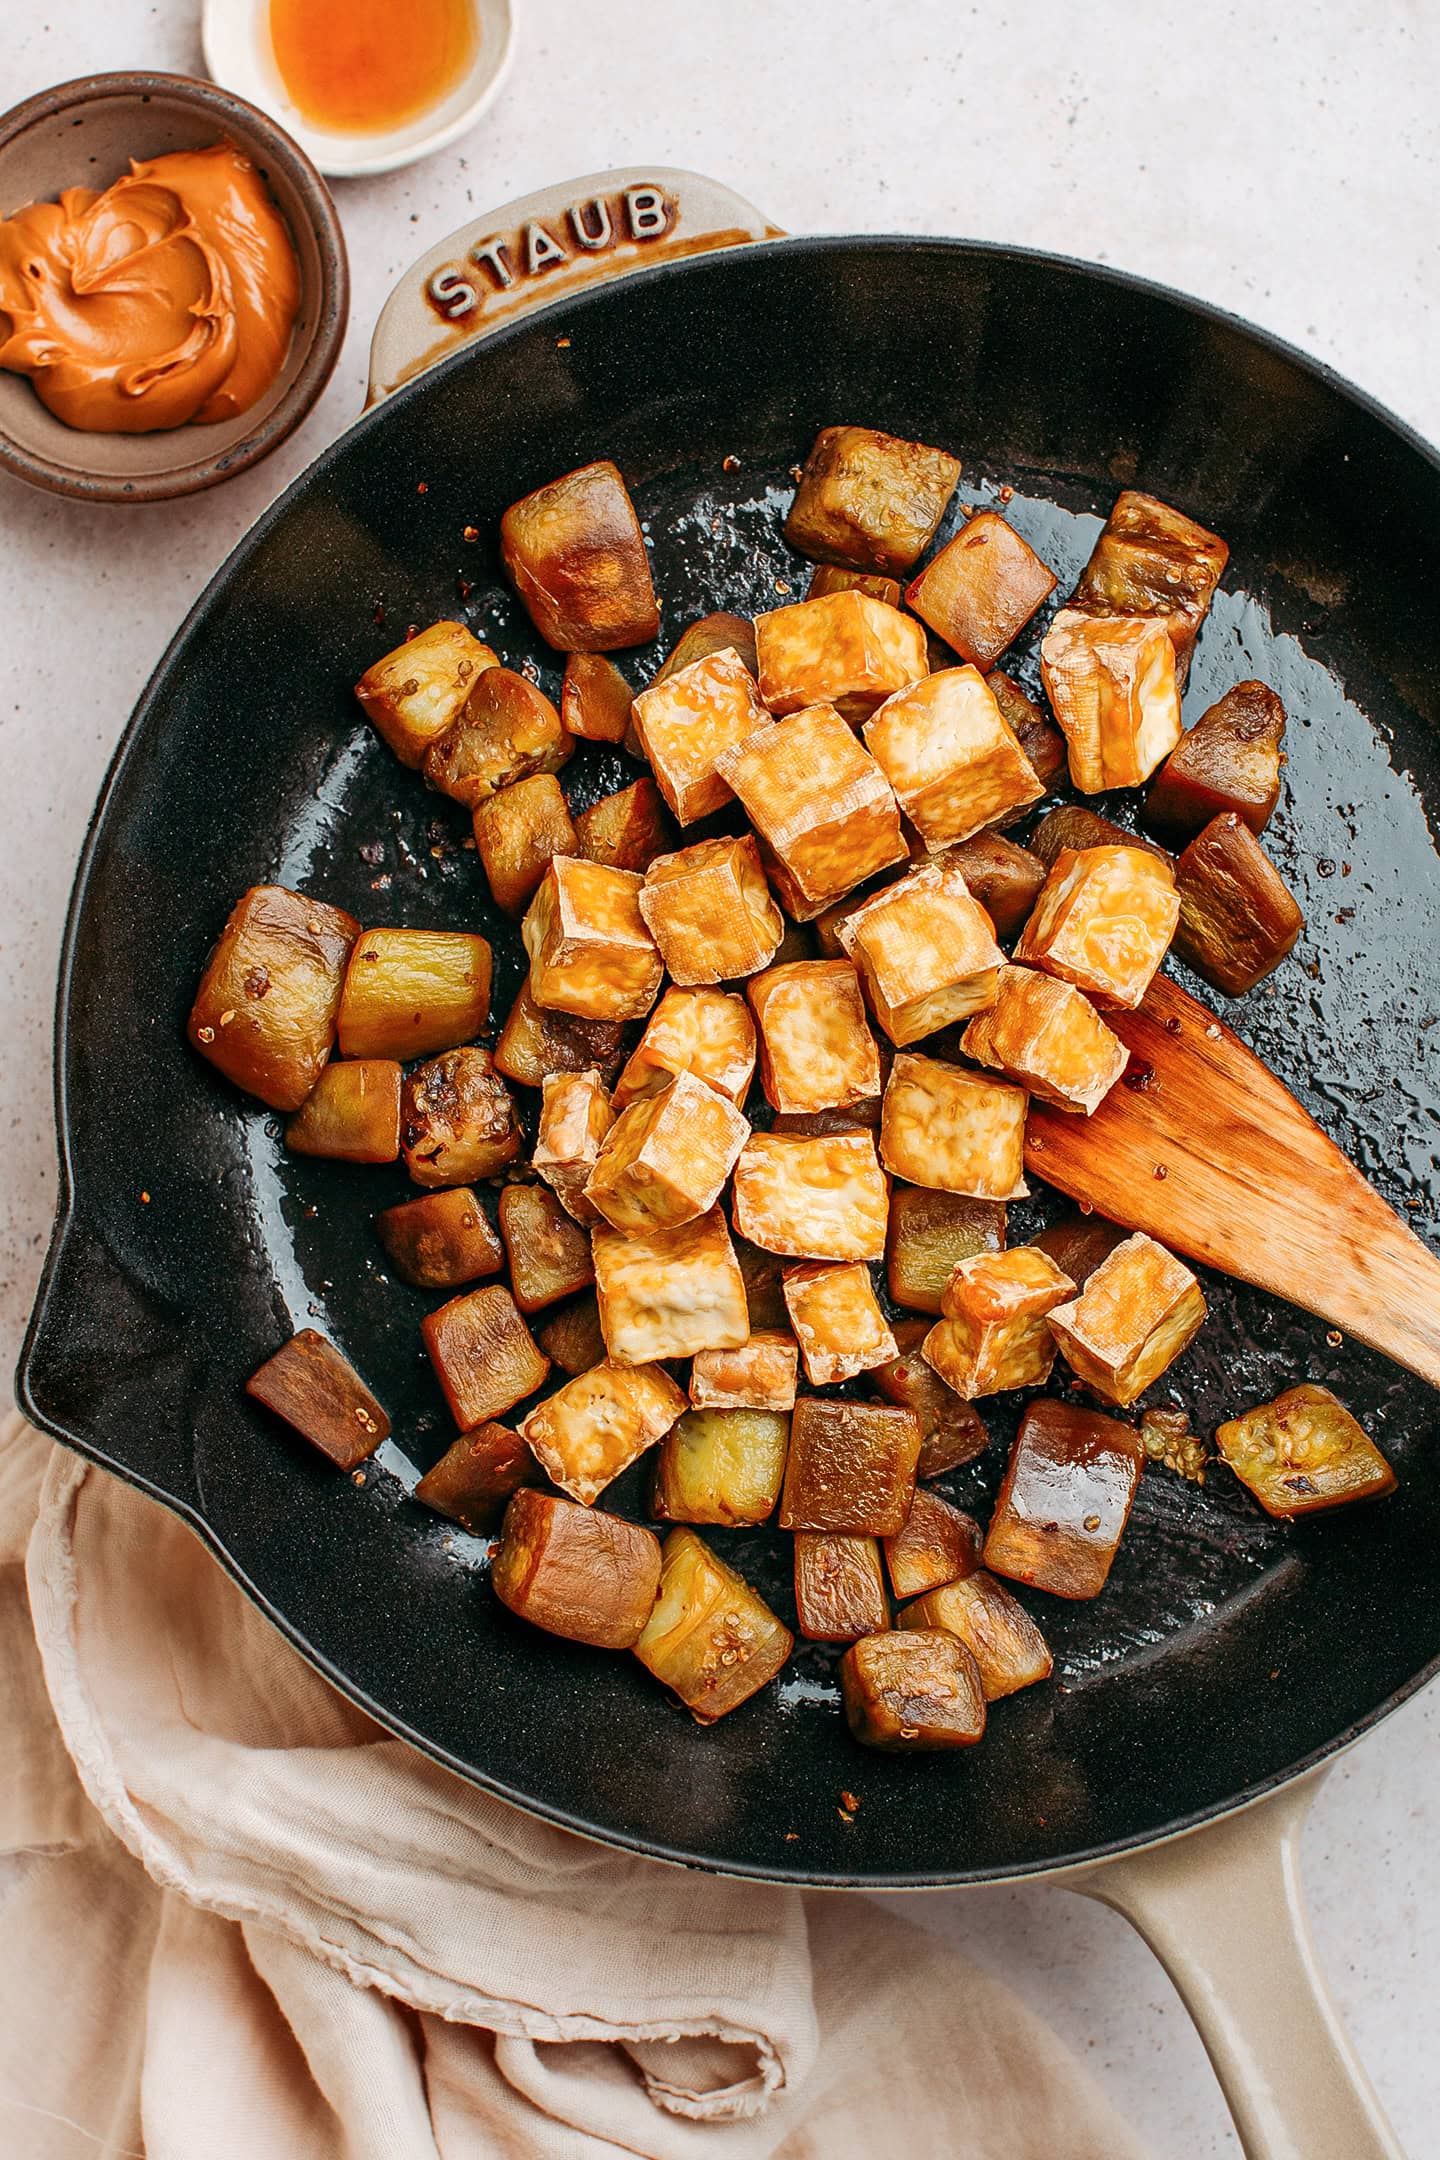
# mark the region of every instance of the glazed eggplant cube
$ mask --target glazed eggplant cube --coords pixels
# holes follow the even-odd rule
[[[757,668],[755,631],[750,618],[719,611],[699,619],[687,627],[653,679],[652,684],[664,681],[695,663],[727,649],[733,651],[753,677]]]
[[[1082,993],[1069,983],[1022,966],[1008,965],[1000,968],[995,1003],[968,1023],[961,1041],[966,1055],[978,1063],[1001,1071],[1036,1097],[1060,1109],[1090,1115],[1125,1072],[1129,1052]]]
[[[649,642],[658,634],[659,620],[645,543],[636,513],[621,473],[608,459],[565,474],[513,504],[501,517],[501,557],[539,632],[552,647],[564,653],[603,652]]]
[[[621,1472],[663,1437],[687,1407],[684,1396],[660,1365],[619,1365],[608,1360],[569,1380],[528,1414],[519,1429],[551,1482],[580,1504],[588,1507]]]
[[[961,1262],[943,1292],[941,1318],[922,1344],[924,1358],[956,1393],[967,1399],[1045,1383],[1055,1359],[1055,1343],[1045,1316],[1074,1296],[1075,1286],[1044,1252],[1021,1245],[996,1254],[982,1254]]]
[[[297,1111],[316,1083],[330,1056],[347,962],[361,926],[350,915],[282,887],[253,887],[236,903],[205,967],[189,1018],[188,1037],[193,1047],[236,1085],[280,1112]]]
[[[1213,986],[1231,997],[1245,994],[1274,971],[1293,948],[1305,924],[1302,911],[1249,826],[1233,811],[1215,817],[1178,857],[1174,873],[1181,911],[1174,941],[1176,953]]]
[[[1206,1301],[1195,1275],[1180,1261],[1144,1233],[1136,1233],[1119,1244],[1090,1277],[1078,1298],[1051,1311],[1048,1322],[1071,1369],[1096,1392],[1123,1409],[1135,1401],[1177,1358],[1198,1332],[1206,1316]]]
[[[488,1017],[492,959],[490,944],[481,935],[451,932],[379,929],[363,932],[351,953],[337,1017],[338,1046],[343,1058],[412,1060],[469,1043],[485,1029]]]
[[[662,1090],[678,1073],[689,1072],[738,1105],[742,1104],[754,1073],[756,1061],[756,1031],[744,998],[705,986],[668,988],[647,1022],[640,1041],[623,1070],[613,1095],[617,1110]]]
[[[779,1521],[781,1528],[888,1537],[902,1530],[913,1498],[921,1437],[920,1421],[914,1412],[898,1406],[818,1397],[800,1397],[792,1414],[790,1444]]]
[[[986,830],[945,851],[938,861],[959,871],[971,896],[990,919],[995,937],[1005,943],[1013,941],[1023,929],[1045,880],[1046,866],[1036,855],[992,830]]]
[[[635,725],[644,754],[650,763],[664,799],[683,827],[733,801],[732,789],[715,771],[718,756],[772,722],[751,674],[735,650],[725,649],[671,674],[639,693],[634,700]]]
[[[872,573],[843,568],[835,565],[821,564],[814,569],[805,595],[807,599],[822,598],[835,593],[854,590],[861,592],[896,609],[902,606],[902,587],[899,580]]]
[[[656,857],[672,849],[678,836],[653,777],[645,776],[624,789],[602,798],[574,819],[579,853],[596,863],[622,871],[643,872]]]
[[[1354,1417],[1328,1388],[1306,1382],[1216,1428],[1215,1443],[1226,1462],[1270,1516],[1287,1519],[1392,1492],[1397,1482],[1393,1469]]]
[[[921,1424],[922,1440],[917,1469],[918,1478],[934,1478],[978,1458],[989,1446],[989,1432],[977,1411],[950,1388],[923,1358],[922,1344],[930,1329],[925,1321],[902,1321],[895,1326],[898,1356],[873,1371],[871,1378],[885,1400],[914,1412]]]
[[[755,617],[760,693],[766,707],[779,719],[819,705],[830,705],[852,726],[860,723],[891,695],[926,676],[928,665],[923,629],[914,619],[860,591],[850,590],[818,599],[795,602]]]
[[[864,1745],[891,1752],[921,1752],[973,1745],[984,1736],[986,1709],[979,1668],[968,1647],[953,1632],[917,1629],[873,1634],[856,1642],[840,1661],[839,1670],[847,1721],[854,1737]]]
[[[341,1468],[350,1471],[366,1460],[390,1433],[390,1418],[341,1353],[315,1330],[300,1330],[252,1374],[245,1384],[246,1393],[282,1419]]]
[[[1060,851],[1014,953],[1016,962],[1037,967],[1072,984],[1101,1006],[1133,1008],[1140,1004],[1172,941],[1181,910],[1169,860],[1141,847],[1126,845]]]
[[[497,666],[481,673],[463,709],[445,733],[430,744],[422,768],[428,785],[473,811],[487,796],[538,773],[554,773],[567,761],[574,747],[551,700],[522,674]]]
[[[768,1330],[788,1334],[788,1313],[783,1294],[783,1275],[785,1263],[781,1257],[759,1248],[737,1233],[732,1241],[744,1284],[747,1310],[752,1334]]]
[[[838,1264],[809,1262],[787,1269],[784,1280],[784,1294],[806,1375],[812,1385],[821,1386],[843,1381],[892,1359],[898,1353],[896,1344],[874,1292],[869,1269],[861,1263]]]
[[[902,1600],[915,1598],[956,1579],[974,1573],[979,1566],[983,1534],[977,1522],[937,1494],[917,1488],[906,1523],[900,1532],[884,1541],[886,1560],[895,1597]]]
[[[605,1360],[606,1350],[600,1322],[597,1297],[590,1293],[563,1308],[537,1330],[537,1340],[541,1349],[554,1365],[571,1377],[587,1372]]]
[[[401,1140],[407,1170],[415,1183],[432,1188],[467,1184],[494,1175],[518,1156],[520,1133],[511,1096],[495,1072],[490,1054],[474,1045],[450,1051],[418,1067],[406,1080],[402,1091]]]
[[[1041,799],[1046,789],[1008,726],[983,675],[972,666],[943,669],[888,698],[863,728],[864,741],[890,782],[900,805],[932,852],[965,839],[990,824]]]
[[[1025,1195],[1023,1144],[1028,1097],[1023,1089],[908,1052],[896,1053],[882,1105],[880,1156],[886,1170],[908,1182],[979,1199],[1004,1201]]]
[[[948,859],[924,864],[848,912],[839,925],[840,942],[860,971],[877,1019],[895,1045],[904,1046],[992,1003],[1003,957],[993,935],[990,919],[970,893],[961,870]]]
[[[660,1540],[644,1526],[547,1494],[521,1489],[507,1506],[499,1543],[491,1559],[491,1582],[500,1601],[524,1620],[562,1637],[605,1649],[633,1648],[652,1613],[661,1578]]]
[[[656,1095],[641,1099],[622,1112],[602,1142],[597,1162],[584,1188],[585,1197],[614,1228],[631,1235],[681,1226],[712,1209],[751,1133],[748,1121],[729,1099],[688,1072],[682,1072]]]
[[[1283,704],[1274,691],[1258,681],[1246,680],[1225,693],[1185,735],[1155,777],[1145,802],[1145,823],[1165,837],[1180,843],[1198,833],[1216,816],[1232,811],[1257,836],[1265,829],[1279,799],[1286,719]]]
[[[591,1224],[600,1214],[586,1197],[583,1189],[598,1161],[600,1149],[615,1119],[611,1100],[597,1069],[592,1068],[580,1074],[554,1074],[544,1081],[540,1116],[531,1165],[577,1224]]]
[[[462,624],[449,620],[435,623],[371,665],[356,685],[356,696],[380,736],[405,766],[419,770],[429,745],[443,735],[462,710],[479,673],[500,664],[497,655]]]
[[[533,1000],[528,981],[523,982],[497,1043],[494,1058],[495,1069],[513,1082],[539,1089],[550,1075],[595,1069],[607,1085],[614,1081],[624,1059],[624,1025],[620,1022],[585,1018],[540,1006]]]
[[[1057,582],[1053,573],[1001,514],[983,510],[972,517],[908,586],[906,604],[966,661],[987,673],[1054,590]]]
[[[1093,617],[1068,608],[1056,616],[1041,644],[1041,672],[1045,689],[1067,741],[1070,772],[1075,787],[1084,793],[1142,784],[1172,751],[1181,738],[1180,699],[1175,670],[1175,651],[1162,623],[1150,619]]]
[[[1000,1252],[1006,1242],[1006,1209],[1004,1203],[898,1183],[892,1190],[886,1246],[887,1277],[890,1294],[897,1303],[923,1313],[940,1314],[943,1289],[958,1263],[980,1252]]]
[[[501,1270],[505,1255],[499,1238],[471,1188],[460,1186],[431,1192],[378,1213],[374,1224],[394,1270],[410,1286],[429,1289],[454,1288]]]
[[[552,773],[541,773],[519,781],[482,801],[475,809],[472,820],[475,841],[492,895],[503,911],[516,918],[522,915],[550,862],[558,855],[575,856],[583,851],[563,793]]]
[[[544,1186],[516,1184],[506,1187],[499,1198],[499,1227],[506,1249],[513,1292],[517,1305],[527,1316],[587,1288],[594,1280],[589,1234],[566,1211],[555,1194]]]
[[[690,1528],[674,1528],[664,1540],[660,1591],[653,1612],[633,1650],[653,1675],[678,1696],[699,1723],[709,1724],[738,1707],[779,1672],[792,1650],[794,1638],[739,1574],[725,1564]]]
[[[650,863],[639,898],[640,911],[673,980],[680,986],[708,985],[752,975],[769,964],[783,933],[783,918],[770,893],[752,834],[701,841]]]
[[[1078,852],[1106,846],[1118,846],[1146,850],[1168,864],[1172,860],[1166,852],[1144,836],[1131,832],[1081,804],[1062,804],[1042,817],[1029,836],[1027,846],[1049,871],[1065,849]]]
[[[539,1470],[527,1445],[510,1429],[493,1421],[460,1436],[415,1487],[415,1498],[472,1534],[484,1534],[498,1521],[512,1495],[520,1488],[538,1483]]]
[[[961,463],[945,451],[863,427],[833,426],[822,429],[811,449],[784,528],[787,544],[815,561],[896,577],[910,569],[932,540],[961,476]]]
[[[878,1054],[868,1024],[856,969],[846,960],[792,961],[751,978],[746,991],[758,1025],[762,1081],[767,1099],[781,1113],[803,1114],[878,1098],[882,1084]]]
[[[615,745],[622,743],[631,725],[633,690],[614,663],[600,653],[572,652],[566,659],[562,682],[560,712],[563,728],[572,737]]]
[[[752,1332],[747,1342],[734,1348],[710,1349],[695,1354],[689,1381],[690,1400],[697,1409],[790,1412],[796,1399],[799,1350],[793,1335],[778,1329],[762,1329]]]
[[[997,668],[986,674],[986,681],[1001,713],[1047,792],[1054,790],[1068,775],[1068,756],[1064,734],[1007,672]],[[1010,823],[1015,812],[999,822]]]
[[[428,1315],[421,1322],[422,1338],[458,1427],[465,1433],[500,1416],[540,1387],[549,1369],[507,1288],[488,1285],[457,1297]]]
[[[1132,1427],[1078,1405],[1047,1399],[1033,1403],[1022,1418],[986,1538],[983,1564],[991,1571],[1068,1600],[1095,1598],[1105,1585],[1146,1464],[1143,1440]]]
[[[1124,1228],[1094,1213],[1087,1214],[1078,1208],[1069,1210],[1054,1223],[1037,1234],[1031,1242],[1050,1257],[1061,1270],[1082,1290],[1093,1273],[1130,1234]]]
[[[818,704],[798,712],[779,725],[762,729],[720,760],[720,771],[740,800],[767,852],[776,888],[789,915],[808,921],[879,871],[906,858],[898,806],[888,780],[832,704]]]
[[[367,1060],[331,1063],[322,1071],[312,1091],[285,1127],[285,1145],[294,1153],[362,1163],[394,1162],[400,1151],[402,1070],[395,1060]]]
[[[662,960],[639,907],[642,877],[577,858],[557,857],[551,862],[524,917],[522,933],[530,964],[529,988],[536,1003],[583,1019],[617,1021],[644,1017],[656,999],[663,976]]]
[[[883,1257],[887,1215],[888,1183],[877,1160],[874,1140],[868,1132],[814,1138],[753,1133],[734,1168],[734,1219],[738,1234],[764,1249],[797,1258],[849,1261]]]
[[[1101,616],[1156,616],[1165,624],[1175,651],[1178,683],[1184,686],[1196,637],[1228,559],[1227,543],[1178,511],[1142,491],[1126,490],[1118,497],[1077,586],[1071,606]]]
[[[980,1568],[930,1592],[903,1607],[895,1618],[900,1640],[909,1631],[941,1630],[960,1642],[975,1661],[985,1702],[991,1703],[1048,1678],[1053,1668],[1053,1659],[1040,1629],[1018,1600],[988,1571]]]
[[[889,1628],[890,1617],[878,1542],[874,1538],[822,1532],[799,1532],[794,1538],[794,1592],[800,1634],[810,1640],[848,1643]]]
[[[592,1240],[601,1322],[609,1356],[618,1363],[637,1365],[660,1359],[687,1357],[707,1349],[735,1348],[749,1339],[749,1321],[744,1284],[722,1211],[718,1208],[677,1227],[631,1236],[597,1225]]]
[[[757,1525],[769,1519],[779,1498],[791,1422],[788,1413],[750,1409],[694,1409],[687,1410],[660,1443],[650,1509],[655,1519],[736,1527]]]

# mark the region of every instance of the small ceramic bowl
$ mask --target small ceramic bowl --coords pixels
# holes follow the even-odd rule
[[[226,91],[185,76],[126,72],[87,77],[37,95],[0,117],[0,218],[73,185],[102,189],[128,170],[128,162],[229,140],[253,160],[288,223],[301,269],[301,303],[286,363],[266,394],[251,409],[227,421],[132,435],[73,430],[49,413],[25,376],[0,369],[0,468],[52,492],[92,501],[137,502],[170,498],[210,487],[263,458],[293,431],[319,398],[338,358],[349,314],[349,276],[343,235],[329,192],[307,157],[264,113]]]
[[[292,101],[279,69],[270,34],[269,0],[204,0],[202,35],[206,65],[214,77],[272,115],[303,147],[321,172],[336,177],[371,175],[395,169],[439,151],[470,129],[499,91],[511,57],[513,30],[512,0],[472,0],[479,35],[474,60],[464,77],[441,102],[400,126],[384,132],[354,133],[325,130],[306,118]]]

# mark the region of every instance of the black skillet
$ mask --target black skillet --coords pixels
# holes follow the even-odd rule
[[[375,923],[470,926],[494,937],[500,1017],[522,974],[515,931],[491,909],[461,814],[400,768],[362,722],[349,685],[410,624],[459,613],[554,692],[558,667],[500,581],[494,538],[503,507],[542,480],[601,454],[619,461],[647,523],[667,644],[697,612],[776,605],[808,575],[779,538],[793,468],[823,423],[848,418],[955,448],[967,503],[1015,490],[1010,514],[1069,585],[1118,486],[1134,481],[1197,515],[1231,542],[1231,567],[1200,641],[1185,716],[1246,674],[1274,683],[1290,711],[1288,790],[1267,841],[1306,908],[1306,934],[1272,985],[1225,1014],[1422,1234],[1436,1229],[1434,1025],[1440,1013],[1436,595],[1440,476],[1434,453],[1366,398],[1277,341],[1162,289],[1070,261],[952,241],[774,241],[701,255],[590,289],[468,344],[362,419],[269,509],[190,614],[140,703],[106,783],[75,886],[59,991],[56,1070],[63,1201],[19,1376],[20,1399],[39,1424],[180,1511],[309,1659],[383,1723],[494,1794],[607,1842],[740,1875],[863,1888],[964,1884],[1077,1866],[1169,1835],[1263,1794],[1330,1755],[1418,1688],[1440,1661],[1440,1487],[1430,1463],[1440,1404],[1425,1384],[1260,1292],[1212,1279],[1209,1328],[1158,1393],[1186,1404],[1199,1429],[1303,1376],[1335,1386],[1399,1468],[1394,1499],[1288,1530],[1269,1523],[1223,1470],[1199,1490],[1160,1471],[1147,1477],[1107,1592],[1091,1606],[1032,1599],[1057,1655],[1057,1680],[997,1707],[984,1745],[960,1759],[890,1760],[858,1752],[837,1713],[831,1654],[802,1647],[781,1683],[708,1732],[667,1703],[637,1663],[570,1646],[514,1623],[487,1593],[480,1548],[406,1496],[452,1436],[416,1334],[426,1299],[384,1278],[369,1218],[405,1191],[404,1175],[287,1158],[273,1121],[189,1054],[182,1024],[203,959],[234,896],[254,881],[296,884]],[[241,1379],[297,1325],[321,1326],[351,1355],[394,1415],[395,1439],[359,1486],[341,1478],[241,1396]],[[992,1452],[943,1488],[984,1511],[1020,1404],[991,1403]],[[754,1532],[722,1543],[786,1611],[785,1540]],[[583,751],[565,777],[584,801],[630,776],[619,754]],[[1043,1193],[1015,1214],[1014,1237],[1056,1208]],[[1016,671],[1034,681],[1033,636]]]

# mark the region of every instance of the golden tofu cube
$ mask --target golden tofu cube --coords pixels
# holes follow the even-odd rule
[[[759,1028],[762,1081],[768,1101],[781,1113],[804,1113],[845,1106],[880,1096],[881,1076],[877,1049],[869,1028],[856,970],[847,960],[798,961],[770,969],[751,980],[746,989]]]
[[[678,835],[653,778],[647,775],[624,789],[602,798],[574,819],[579,852],[591,860],[617,869],[643,872],[657,856],[673,848]]]
[[[523,1420],[518,1429],[552,1483],[580,1504],[590,1506],[621,1472],[665,1435],[688,1406],[677,1385],[659,1365],[618,1364],[608,1360],[566,1382]]]
[[[521,916],[552,859],[558,855],[577,856],[583,852],[563,791],[552,773],[540,773],[515,782],[479,803],[471,814],[474,837],[493,898],[506,914]]]
[[[1142,784],[1180,742],[1182,730],[1174,648],[1162,622],[1152,618],[1089,616],[1067,608],[1056,616],[1041,645],[1041,672],[1045,689],[1066,738],[1071,778],[1077,789],[1086,793]]]
[[[663,1089],[679,1072],[690,1072],[738,1105],[748,1092],[756,1061],[756,1032],[743,998],[708,987],[669,988],[650,1017],[640,1041],[621,1074],[613,1095],[617,1110]]]
[[[888,1362],[898,1354],[896,1342],[875,1295],[869,1269],[864,1264],[805,1263],[784,1272],[784,1295],[808,1380],[816,1387],[842,1381]]]
[[[560,652],[602,652],[648,642],[658,634],[659,621],[649,563],[638,518],[622,476],[614,464],[606,459],[581,468],[546,484],[507,509],[501,521],[500,539],[503,562],[542,637]]]
[[[921,1354],[942,1379],[965,1400],[1046,1382],[1054,1363],[1055,1343],[1045,1316],[1075,1295],[1075,1285],[1042,1250],[1020,1245],[995,1254],[980,1254],[959,1263],[942,1295],[942,1318],[926,1335]]]
[[[850,724],[858,724],[889,696],[926,675],[928,664],[924,632],[918,621],[854,589],[798,602],[758,615],[755,621],[760,693],[766,707],[781,718],[818,704],[831,704]]]
[[[931,851],[965,839],[1001,817],[1041,799],[1046,790],[1011,730],[982,674],[972,666],[946,668],[888,699],[863,728],[865,742],[889,780],[900,805]]]
[[[739,1347],[701,1351],[693,1360],[689,1384],[690,1402],[698,1409],[728,1410],[737,1409],[777,1412],[792,1410],[796,1397],[799,1350],[795,1338],[780,1330],[759,1330]]]
[[[363,932],[352,950],[337,1017],[338,1046],[342,1057],[414,1059],[472,1042],[487,1026],[491,975],[491,947],[483,936],[455,932],[380,929]]]
[[[977,1063],[998,1069],[1050,1105],[1088,1115],[1093,1112],[1124,1072],[1129,1052],[1082,993],[1068,982],[1008,963],[1000,970],[995,1005],[969,1022],[961,1041],[965,1053]]]
[[[677,1226],[704,1214],[713,1207],[750,1134],[749,1122],[727,1097],[686,1071],[653,1096],[636,1101],[619,1116],[602,1143],[597,1163],[584,1188],[585,1197],[614,1228],[629,1234]]]
[[[1180,903],[1169,859],[1141,847],[1106,845],[1077,851],[1065,849],[1057,856],[1013,956],[1017,962],[1027,963],[1074,985],[1102,1006],[1133,1008],[1140,1004],[1171,942],[1180,917]]]
[[[1118,497],[1071,599],[1072,607],[1094,615],[1158,617],[1165,625],[1175,650],[1179,686],[1184,686],[1196,637],[1228,559],[1227,543],[1177,510],[1140,491],[1126,490]]]
[[[942,450],[863,427],[833,425],[820,431],[807,460],[785,527],[786,542],[798,552],[817,560],[895,576],[909,569],[932,540],[960,477],[961,462]]]
[[[693,663],[640,692],[634,700],[635,727],[664,799],[683,826],[721,808],[733,799],[732,790],[715,769],[717,757],[771,722],[752,676],[734,650],[728,648]]]
[[[581,1073],[557,1073],[544,1078],[541,1110],[532,1160],[533,1168],[555,1193],[569,1214],[579,1223],[590,1224],[600,1219],[598,1210],[585,1195],[584,1186],[596,1166],[603,1143],[614,1122],[614,1110],[599,1070],[592,1067]]]
[[[577,738],[614,744],[622,743],[631,725],[633,690],[613,662],[599,653],[575,652],[567,656],[562,682],[560,713],[565,732]]]
[[[461,623],[445,620],[432,625],[371,665],[356,685],[356,696],[378,733],[405,765],[419,770],[429,745],[443,735],[463,709],[479,672],[501,665],[496,654]]]
[[[1130,1405],[1167,1369],[1195,1337],[1206,1316],[1206,1302],[1197,1278],[1180,1260],[1142,1232],[1124,1240],[1092,1274],[1078,1298],[1051,1311],[1048,1323],[1070,1368],[1100,1395],[1122,1408]]]
[[[524,918],[521,932],[530,962],[529,988],[535,1003],[586,1019],[616,1021],[644,1017],[656,999],[664,974],[662,959],[640,909],[641,876],[572,857],[557,857],[551,862]]]
[[[426,750],[423,769],[427,785],[472,810],[486,797],[534,774],[557,771],[571,756],[574,743],[564,731],[556,708],[538,687],[521,674],[499,666],[483,671],[458,717]]]
[[[1023,1089],[908,1052],[899,1052],[894,1059],[882,1106],[880,1157],[886,1169],[909,1183],[977,1198],[1004,1201],[1025,1195],[1023,1144],[1028,1097]]]
[[[748,1341],[750,1329],[744,1282],[722,1211],[717,1207],[686,1224],[630,1237],[601,1224],[594,1229],[592,1242],[601,1324],[609,1357],[619,1364],[643,1364],[653,1360],[691,1356],[708,1349],[733,1349]]]
[[[766,848],[783,905],[796,920],[810,920],[886,866],[905,860],[908,852],[900,825],[899,808],[885,775],[832,705],[820,703],[756,734],[721,759],[720,766]]]
[[[888,1207],[888,1183],[876,1157],[874,1138],[866,1131],[815,1137],[752,1133],[734,1169],[734,1216],[737,1233],[762,1249],[793,1257],[843,1261],[880,1259],[883,1255]]]
[[[912,582],[906,594],[907,605],[966,661],[987,674],[1057,585],[1056,576],[1001,514],[984,510],[973,516]]]
[[[684,1414],[662,1442],[656,1461],[650,1512],[657,1520],[720,1524],[729,1527],[751,1526],[767,1521],[779,1499],[791,1422],[788,1414],[744,1409],[693,1409]],[[707,1352],[705,1358],[739,1353]]]
[[[528,979],[523,980],[496,1046],[494,1065],[508,1079],[539,1090],[549,1075],[597,1068],[607,1084],[616,1078],[624,1058],[624,1022],[581,1018],[540,1006],[532,999]]]
[[[687,986],[739,979],[767,966],[783,935],[783,918],[770,893],[755,840],[749,833],[699,842],[650,863],[639,898],[640,911],[676,984]]]
[[[984,1009],[993,1001],[1004,956],[995,940],[990,919],[970,894],[961,868],[947,860],[923,864],[844,915],[837,926],[841,944],[861,971],[875,1016],[895,1045],[903,1047],[958,1019]]]

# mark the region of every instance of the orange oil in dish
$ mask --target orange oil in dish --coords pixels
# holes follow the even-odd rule
[[[270,33],[278,70],[298,110],[314,125],[338,132],[380,133],[404,124],[440,104],[465,76],[478,52],[479,30],[473,0],[270,0]]]

